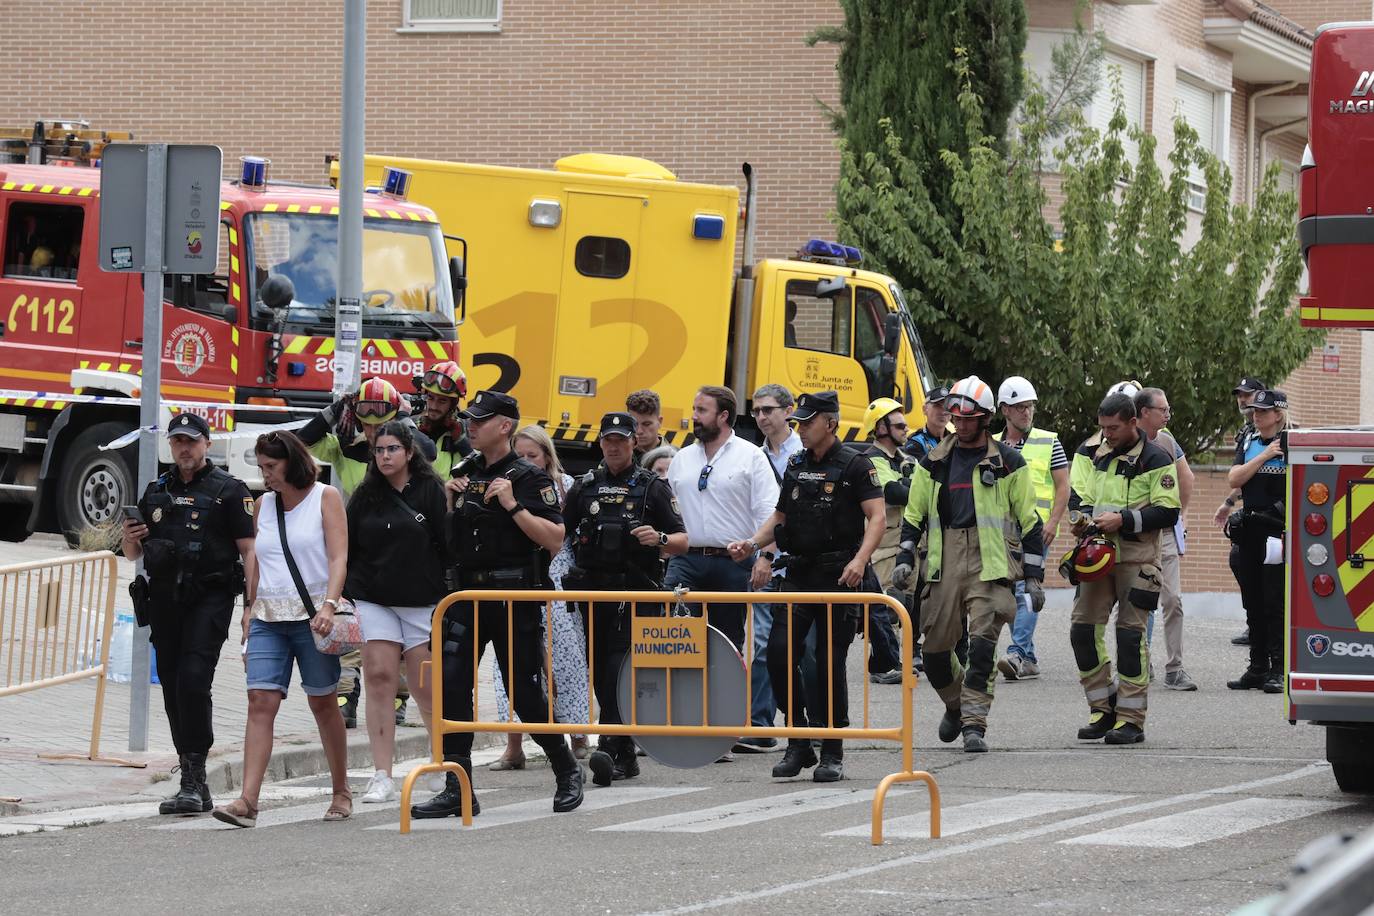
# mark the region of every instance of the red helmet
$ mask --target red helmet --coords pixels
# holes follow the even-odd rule
[[[393,419],[399,411],[401,404],[401,398],[397,389],[389,381],[375,376],[363,382],[358,392],[354,412],[361,422],[368,425],[378,425]]]
[[[455,361],[444,361],[434,365],[424,374],[421,385],[424,391],[445,397],[464,398],[468,387],[465,374]]]
[[[1110,539],[1101,535],[1093,535],[1082,540],[1064,556],[1060,567],[1061,571],[1072,584],[1100,579],[1110,574],[1116,564],[1117,549]]]

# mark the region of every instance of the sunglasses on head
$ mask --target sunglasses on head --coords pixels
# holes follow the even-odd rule
[[[358,402],[354,410],[357,417],[361,420],[377,422],[382,422],[394,415],[397,411],[396,406],[387,401],[373,400],[364,400]]]
[[[698,481],[698,490],[703,491],[707,489],[709,477],[713,469],[713,465],[707,464],[701,471]]]
[[[433,370],[425,372],[422,384],[426,387],[431,387],[438,390],[442,395],[455,397],[459,395],[459,381],[453,377]]]

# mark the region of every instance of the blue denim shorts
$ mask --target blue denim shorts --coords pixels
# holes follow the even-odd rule
[[[302,688],[307,696],[326,696],[337,689],[341,669],[339,657],[318,652],[311,634],[309,621],[269,622],[253,618],[250,623],[247,645],[247,690],[276,690],[286,697],[291,678],[293,659],[299,667]]]

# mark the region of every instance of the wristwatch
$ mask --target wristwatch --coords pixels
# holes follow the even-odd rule
[[[659,531],[658,536],[658,541],[661,546],[667,546],[669,542],[669,536],[664,532]]]
[[[508,510],[508,513],[512,516],[518,515],[522,512],[526,511],[526,507],[521,503],[517,502],[515,506]]]
[[[338,601],[333,598],[327,598],[322,601],[320,605],[321,609],[327,605],[331,606],[337,611],[338,605]]]

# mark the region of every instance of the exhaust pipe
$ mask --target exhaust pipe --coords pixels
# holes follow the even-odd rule
[[[754,284],[753,271],[756,227],[755,208],[757,188],[751,165],[745,161],[742,168],[746,183],[744,236],[742,251],[742,266],[736,282],[734,301],[734,325],[732,331],[733,344],[730,359],[729,384],[736,394],[739,414],[744,417],[748,411],[747,403],[752,392],[747,390],[749,355],[751,351],[752,311]]]

